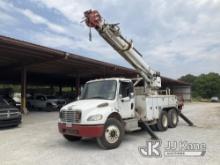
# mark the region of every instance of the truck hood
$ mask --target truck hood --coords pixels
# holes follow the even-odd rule
[[[89,110],[95,108],[99,105],[105,103],[109,103],[112,101],[106,100],[94,99],[90,99],[88,100],[79,100],[68,104],[64,106],[61,110],[79,110],[84,111]]]

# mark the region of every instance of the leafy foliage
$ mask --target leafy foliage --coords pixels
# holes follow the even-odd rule
[[[195,97],[209,98],[213,96],[217,96],[220,97],[220,75],[217,73],[210,73],[206,74],[202,74],[198,76],[193,76],[195,75],[188,74],[179,78],[179,80],[181,80],[192,84],[192,96]]]

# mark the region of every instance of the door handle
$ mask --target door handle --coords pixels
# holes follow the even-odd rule
[[[131,103],[131,111],[133,109],[134,105],[134,103]]]

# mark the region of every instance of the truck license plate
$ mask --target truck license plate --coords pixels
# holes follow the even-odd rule
[[[66,123],[66,127],[72,127],[72,123]]]

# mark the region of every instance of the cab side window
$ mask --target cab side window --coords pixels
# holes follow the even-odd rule
[[[120,89],[119,94],[122,95],[122,98],[129,97],[130,97],[130,95],[133,91],[133,86],[132,82],[125,82],[121,81],[120,84]]]

